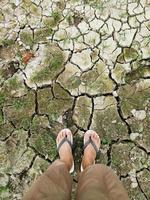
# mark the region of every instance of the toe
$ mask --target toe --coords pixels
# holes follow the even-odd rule
[[[61,140],[61,135],[62,133],[61,130],[57,136],[56,140],[57,148]]]
[[[100,145],[100,138],[98,134],[97,135],[97,140]]]
[[[68,129],[63,129],[63,130],[64,135],[62,136],[66,135],[65,136],[69,134],[70,130]]]
[[[67,133],[71,133],[70,129],[66,128],[65,130]]]
[[[65,131],[68,136],[71,135],[71,131],[69,129],[65,129]]]
[[[64,129],[60,131],[57,137],[56,142],[59,143],[60,143],[60,141],[64,138],[65,134],[65,133]]]
[[[63,131],[62,134],[62,140],[65,136],[66,138],[66,131]]]
[[[62,129],[59,133],[61,139],[63,131]]]
[[[88,132],[93,139],[95,138],[95,132],[93,130],[89,130],[89,132]]]
[[[91,139],[95,141],[95,135],[93,133],[91,136]]]
[[[86,143],[88,141],[90,136],[89,131],[86,131],[84,135],[84,143]]]
[[[99,140],[99,137],[97,133],[96,136],[96,140]]]
[[[98,136],[97,136],[96,140],[99,145],[100,140]]]
[[[62,136],[65,132],[65,129],[62,129]]]
[[[97,136],[95,132],[93,133],[93,137],[96,141],[97,137]]]
[[[100,137],[99,136],[95,131],[91,130],[91,138],[95,143],[96,141],[96,145],[99,149],[100,143]]]
[[[68,129],[66,131],[67,138],[71,141],[72,135],[71,131]]]
[[[98,134],[97,135],[97,139],[100,140],[100,138]]]

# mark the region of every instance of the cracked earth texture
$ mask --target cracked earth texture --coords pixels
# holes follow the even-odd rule
[[[62,128],[67,127],[71,129],[74,135],[74,155],[76,161],[72,197],[74,199],[82,151],[82,140],[84,133],[88,128],[97,131],[102,140],[101,153],[96,160],[111,167],[121,179],[129,194],[131,200],[150,200],[150,194],[150,93],[150,0],[50,0],[0,0],[0,6],[0,200],[20,200],[23,193],[40,174],[58,157],[55,141],[57,134]]]

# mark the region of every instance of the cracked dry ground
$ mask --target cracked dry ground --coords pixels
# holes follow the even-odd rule
[[[150,200],[150,109],[150,0],[86,0],[82,1],[74,0],[0,0],[0,6],[0,199],[5,200],[9,199],[21,200],[23,191],[58,157],[55,145],[55,139],[58,131],[65,127],[70,128],[74,135],[74,154],[76,162],[76,170],[74,174],[74,183],[72,199],[74,198],[82,150],[82,140],[84,132],[88,129],[93,129],[98,132],[102,140],[101,153],[97,161],[113,168],[124,184],[132,200]]]

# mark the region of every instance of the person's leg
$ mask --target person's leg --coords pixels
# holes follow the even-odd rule
[[[72,150],[68,142],[65,142],[61,143],[64,139],[66,137],[70,142],[71,137],[71,133],[69,129],[64,129],[58,134],[56,142],[58,147],[60,143],[61,145],[62,144],[59,149],[59,152],[60,160],[56,160],[46,171],[47,172],[43,173],[31,187],[28,192],[24,195],[23,200],[54,200],[52,199],[59,200],[69,200],[71,199],[72,179],[69,173],[70,170],[73,162]]]
[[[95,149],[93,146],[90,142],[88,145],[84,150],[84,153],[82,161],[83,172],[80,175],[78,182],[77,195],[77,199],[80,200],[121,200],[129,200],[128,196],[120,181],[110,168],[103,165],[98,164],[94,164],[96,156],[96,150],[95,152],[96,147],[98,150],[100,146],[100,139],[97,133],[93,131],[87,131],[84,136],[84,144],[86,144],[89,140],[90,137],[92,141],[95,144]]]
[[[78,182],[77,197],[78,200],[129,200],[127,193],[124,188],[122,184],[114,173],[109,167],[100,164],[96,164],[86,168],[80,175]]]
[[[31,187],[28,192],[24,195],[23,200],[54,200],[52,199],[61,200],[70,200],[71,189],[72,185],[72,180],[68,170],[65,164],[65,163],[60,160],[57,160],[49,167],[45,173],[40,176],[37,180]]]

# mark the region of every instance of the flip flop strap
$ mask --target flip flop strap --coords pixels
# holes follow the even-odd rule
[[[69,146],[70,144],[71,150],[72,148],[72,142],[71,144],[70,139],[69,141],[67,137],[64,137],[60,143],[59,144],[57,148],[58,151],[58,153],[62,145],[66,142],[68,142]]]
[[[99,152],[99,150],[96,145],[91,138],[91,136],[88,141],[84,144],[84,151],[88,145],[91,144],[95,150],[97,155]]]

